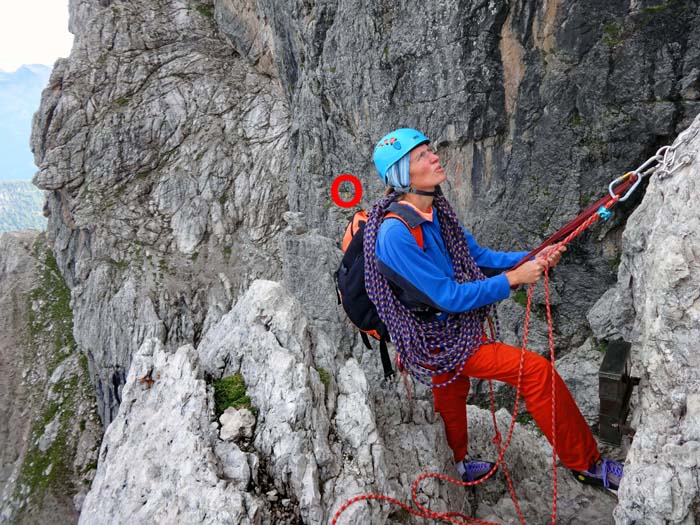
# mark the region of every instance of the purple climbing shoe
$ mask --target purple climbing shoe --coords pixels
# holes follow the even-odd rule
[[[494,463],[486,461],[474,460],[468,461],[466,458],[458,463],[456,467],[461,476],[462,481],[469,482],[477,481],[489,473],[495,465]]]
[[[586,471],[579,472],[571,470],[577,480],[583,483],[604,487],[611,490],[617,490],[621,479],[623,475],[623,464],[607,458],[602,458]]]

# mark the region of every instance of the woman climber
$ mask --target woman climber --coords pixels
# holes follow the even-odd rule
[[[553,267],[558,263],[566,247],[552,249],[511,271],[503,271],[516,265],[528,252],[498,252],[479,246],[473,236],[463,229],[439,187],[446,177],[439,158],[429,147],[429,139],[418,130],[403,128],[390,133],[377,142],[372,159],[387,189],[387,195],[376,203],[368,217],[364,237],[365,279],[368,294],[388,329],[402,366],[417,379],[431,386],[436,410],[442,418],[448,444],[453,452],[456,469],[464,481],[474,481],[484,477],[495,463],[468,458],[466,404],[471,378],[500,380],[513,386],[517,383],[522,349],[489,339],[483,327],[493,304],[509,296],[511,287],[538,282],[546,266]],[[622,464],[601,457],[592,434],[563,380],[555,372],[556,398],[556,451],[561,461],[582,482],[617,489],[623,473]],[[550,442],[553,438],[551,402],[552,370],[549,361],[534,352],[525,351],[520,390],[529,412]],[[384,220],[385,214],[401,206],[401,216],[408,220]],[[422,229],[423,247],[419,246],[412,230]],[[496,276],[486,277],[483,272],[487,267]]]

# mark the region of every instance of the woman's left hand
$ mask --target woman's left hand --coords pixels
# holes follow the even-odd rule
[[[563,253],[566,251],[566,246],[560,246],[557,248],[553,246],[543,250],[539,255],[538,253],[537,258],[550,268],[556,266],[559,262]]]

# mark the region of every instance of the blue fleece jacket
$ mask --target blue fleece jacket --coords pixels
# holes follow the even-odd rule
[[[443,240],[436,210],[433,209],[432,222],[422,217],[412,207],[393,202],[390,211],[398,206],[410,209],[402,211],[402,216],[409,219],[409,226],[421,225],[424,239],[424,250],[420,248],[410,231],[401,221],[394,219],[385,219],[379,229],[376,250],[379,270],[392,283],[400,289],[399,297],[407,306],[414,308],[426,305],[441,312],[456,313],[480,307],[507,298],[510,293],[510,287],[506,276],[502,273],[481,281],[459,283],[455,281],[451,260]],[[520,261],[529,252],[498,252],[479,246],[473,236],[464,230],[472,257],[480,267],[502,270],[508,269]]]

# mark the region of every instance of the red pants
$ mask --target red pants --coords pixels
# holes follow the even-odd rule
[[[469,377],[498,380],[516,386],[520,360],[520,348],[500,343],[483,344],[468,360],[459,378],[446,387],[432,387],[435,409],[442,417],[448,443],[454,454],[455,462],[465,459],[467,452],[467,424],[466,401],[470,386]],[[570,393],[560,376],[556,373],[556,431],[557,453],[563,464],[568,468],[580,471],[588,469],[600,456],[593,436]],[[548,440],[552,443],[551,398],[551,365],[549,360],[526,350],[521,383],[521,392],[528,410]],[[433,383],[444,383],[452,377],[454,373],[444,373],[433,377]]]

